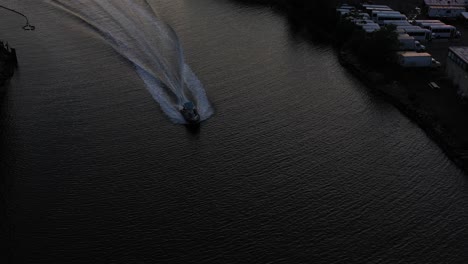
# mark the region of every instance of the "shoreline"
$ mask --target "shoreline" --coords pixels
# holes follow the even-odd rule
[[[337,54],[340,64],[363,83],[368,89],[382,97],[396,108],[407,118],[421,128],[432,141],[437,144],[450,160],[468,176],[468,124],[463,126],[464,118],[463,113],[468,114],[468,105],[459,99],[454,87],[446,78],[444,72],[434,72],[430,69],[415,70],[411,69],[393,68],[397,73],[383,69],[377,70],[366,64],[361,62],[355,54],[344,49],[345,45],[338,45],[334,31],[325,31],[316,25],[312,25],[301,17],[295,17],[296,11],[281,1],[255,0],[234,0],[236,2],[272,8],[283,15],[295,33],[306,41],[319,42],[333,46]],[[431,90],[427,85],[429,79],[446,84],[446,88],[442,88],[438,91]],[[314,37],[317,33],[319,37]]]
[[[463,151],[458,151],[463,149],[465,142],[452,134],[445,126],[437,120],[433,114],[416,107],[409,102],[405,102],[406,98],[391,93],[389,89],[398,90],[403,90],[407,89],[400,84],[381,83],[379,80],[372,80],[369,76],[368,70],[357,62],[357,58],[352,53],[348,53],[342,49],[338,51],[338,57],[340,64],[344,67],[364,84],[368,89],[382,97],[394,106],[404,115],[422,129],[429,138],[438,145],[451,161],[452,161],[463,171],[468,175],[468,156],[464,155]],[[374,73],[381,74],[381,73],[374,71]],[[395,86],[401,86],[398,88]]]

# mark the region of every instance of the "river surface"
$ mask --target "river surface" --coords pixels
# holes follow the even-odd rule
[[[1,101],[1,176],[2,238],[8,245],[1,257],[2,263],[393,263],[468,263],[468,179],[421,130],[392,106],[373,94],[341,67],[331,47],[305,43],[291,34],[285,20],[267,8],[247,7],[225,0],[148,0],[160,18],[172,26],[180,38],[186,61],[203,85],[214,112],[195,133],[171,121],[148,90],[135,65],[122,56],[94,28],[47,1],[22,1],[4,0],[4,4],[28,14],[37,31],[22,31],[23,18],[0,10],[0,36],[18,50],[19,68]]]

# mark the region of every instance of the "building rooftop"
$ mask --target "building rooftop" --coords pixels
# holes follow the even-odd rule
[[[449,8],[453,10],[453,9],[456,10],[465,10],[465,6],[455,6],[449,5],[451,6],[430,6],[431,9],[445,9]]]
[[[429,6],[468,6],[468,0],[424,0],[424,3]]]
[[[468,46],[459,46],[455,47],[449,47],[449,50],[456,54],[456,55],[466,63],[468,63]]]

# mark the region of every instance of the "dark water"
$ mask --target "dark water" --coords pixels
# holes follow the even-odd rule
[[[181,40],[188,63],[204,85],[216,113],[202,125],[198,134],[192,134],[182,126],[171,123],[148,92],[132,64],[121,57],[92,29],[45,1],[10,1],[4,2],[29,14],[37,29],[33,32],[22,32],[23,19],[1,11],[0,36],[18,49],[20,69],[11,82],[1,107],[2,177],[2,237],[8,244],[2,258],[10,263],[400,263],[468,263],[468,180],[427,136],[393,107],[372,94],[340,66],[330,47],[305,44],[290,35],[284,20],[267,9],[238,6],[226,0],[159,0],[150,2],[161,18],[173,26]]]

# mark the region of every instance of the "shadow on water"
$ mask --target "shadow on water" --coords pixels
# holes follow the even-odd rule
[[[186,131],[191,135],[198,138],[198,137],[200,133],[200,123],[196,123],[198,124],[185,124]]]
[[[230,2],[240,5],[245,5],[253,7],[267,7],[275,13],[282,16],[287,20],[290,34],[292,39],[296,41],[306,41],[314,44],[323,46],[328,45],[333,42],[336,19],[334,11],[337,1],[333,0],[317,0],[313,1],[297,0],[230,0]]]
[[[10,90],[10,80],[8,79],[2,84],[0,84],[0,206],[2,209],[0,215],[0,236],[4,241],[8,241],[9,231],[8,230],[9,225],[7,215],[7,205],[5,198],[7,196],[9,181],[9,175],[11,175],[11,171],[10,164],[14,163],[13,156],[8,144],[9,133],[7,124],[11,119],[7,110],[8,106],[8,94]],[[8,260],[9,256],[8,247],[2,247],[0,250],[0,258],[1,263],[9,263]]]

